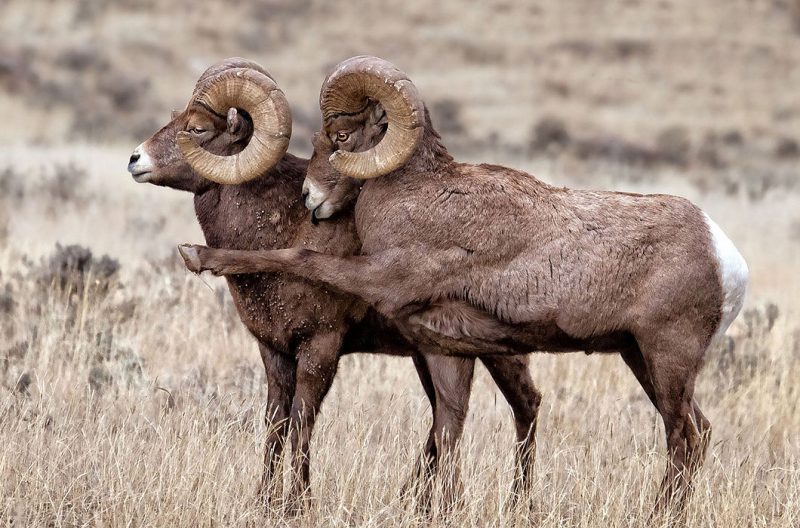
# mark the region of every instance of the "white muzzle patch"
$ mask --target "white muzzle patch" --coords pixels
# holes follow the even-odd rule
[[[137,183],[145,183],[150,181],[150,177],[155,167],[150,157],[144,149],[144,144],[140,144],[132,153],[127,169]]]
[[[305,178],[302,189],[303,193],[306,196],[305,203],[306,208],[312,211],[316,209],[325,202],[326,197],[326,193],[322,190],[313,182]]]

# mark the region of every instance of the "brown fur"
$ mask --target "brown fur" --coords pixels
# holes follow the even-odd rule
[[[663,418],[671,460],[662,484],[659,507],[674,499],[682,506],[690,488],[691,476],[703,460],[711,429],[694,398],[694,385],[707,348],[720,323],[724,293],[708,227],[700,210],[685,199],[672,196],[572,190],[553,187],[523,172],[492,165],[470,165],[453,162],[426,116],[425,135],[414,156],[400,169],[359,186],[344,178],[331,177],[330,168],[311,166],[307,178],[334,194],[358,198],[354,212],[363,255],[343,259],[297,248],[267,252],[229,252],[192,248],[190,268],[223,274],[282,269],[358,296],[397,323],[403,334],[422,351],[479,356],[487,353],[510,354],[533,351],[619,352]],[[374,143],[338,145],[337,132],[353,128],[352,116],[329,119],[320,135],[330,141],[322,148],[356,151],[369,149]],[[370,112],[363,112],[362,127],[374,127]]]
[[[261,273],[226,277],[241,320],[258,341],[267,376],[268,402],[265,418],[270,431],[265,450],[265,466],[260,491],[266,500],[271,484],[279,488],[282,478],[272,479],[284,442],[289,432],[295,450],[293,500],[309,486],[309,444],[316,414],[332,382],[340,354],[358,351],[411,355],[433,410],[434,419],[419,466],[419,476],[427,479],[436,473],[438,458],[446,454],[455,455],[451,445],[460,438],[468,404],[474,361],[466,358],[422,357],[384,318],[354,298],[293,276],[277,273]],[[189,106],[143,144],[131,159],[131,171],[136,172],[140,156],[147,154],[155,166],[148,177],[150,183],[194,192],[196,213],[208,244],[213,247],[244,250],[265,249],[295,245],[338,256],[355,255],[360,249],[352,212],[314,227],[300,200],[300,187],[308,161],[286,154],[276,167],[253,181],[232,187],[209,182],[193,173],[181,156],[175,144],[176,132],[194,128],[206,131],[197,135],[197,141],[212,153],[230,155],[243,149],[253,126],[237,112],[222,117],[191,101]],[[533,439],[540,396],[529,375],[525,356],[504,358],[487,358],[484,362],[514,411],[519,443],[517,485],[527,483],[533,461]],[[454,494],[458,483],[455,477],[448,483]]]

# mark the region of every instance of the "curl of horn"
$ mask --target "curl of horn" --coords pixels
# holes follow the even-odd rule
[[[183,131],[177,133],[177,144],[187,162],[198,175],[221,184],[238,184],[254,179],[275,166],[287,150],[291,133],[291,111],[286,98],[273,79],[259,66],[258,69],[231,67],[219,62],[220,71],[201,77],[192,100],[201,103],[220,115],[226,115],[231,106],[249,113],[253,123],[253,133],[248,145],[240,153],[229,156],[214,155],[196,144],[190,133]]]
[[[338,115],[362,111],[370,99],[379,102],[386,113],[388,128],[383,138],[375,147],[363,152],[336,151],[329,157],[333,167],[343,175],[360,179],[369,179],[387,174],[403,166],[415,152],[423,135],[425,118],[424,104],[414,85],[405,74],[388,61],[372,56],[361,56],[348,59],[338,65],[321,86],[320,107],[325,121]]]
[[[192,95],[192,100],[196,96],[198,92],[208,81],[211,78],[226,70],[240,68],[250,69],[258,71],[274,81],[276,81],[269,72],[261,65],[254,61],[240,57],[231,57],[220,61],[207,68],[202,74],[198,80]]]

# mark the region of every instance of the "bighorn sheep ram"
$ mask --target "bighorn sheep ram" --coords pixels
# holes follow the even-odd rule
[[[423,352],[473,355],[552,351],[618,352],[663,418],[670,460],[656,506],[685,503],[693,474],[703,461],[711,429],[694,396],[695,381],[711,343],[726,330],[741,308],[749,274],[745,261],[720,228],[692,203],[676,196],[587,191],[553,187],[524,172],[493,165],[457,164],[441,143],[418,92],[407,76],[383,59],[358,56],[340,63],[322,85],[320,103],[324,121],[314,155],[329,162],[310,165],[305,188],[307,206],[317,218],[331,216],[357,187],[342,176],[365,180],[355,207],[356,228],[362,244],[361,255],[349,257],[326,255],[300,248],[262,252],[221,251],[198,247],[182,247],[184,259],[193,271],[209,269],[218,274],[283,270],[359,297],[396,323],[401,332]]]
[[[296,245],[341,256],[356,254],[360,248],[352,215],[342,215],[336,220],[312,226],[299,194],[308,162],[286,153],[291,129],[290,106],[268,72],[254,62],[232,57],[211,67],[200,77],[185,111],[175,113],[167,124],[133,151],[128,168],[135,180],[194,193],[195,211],[208,244],[220,248],[263,249]],[[272,479],[286,438],[291,430],[295,477],[291,496],[295,499],[309,487],[309,444],[316,414],[333,380],[340,354],[358,351],[411,355],[435,416],[418,471],[432,477],[440,460],[460,437],[467,408],[475,360],[467,358],[422,357],[379,315],[353,298],[289,275],[269,273],[228,278],[228,286],[242,321],[258,342],[268,384],[268,403],[265,418],[269,429],[260,494],[267,501],[271,482],[279,496],[282,478]],[[513,409],[518,441],[516,486],[526,483],[533,460],[533,439],[540,396],[528,373],[526,356],[482,359],[486,367]],[[451,489],[459,482],[450,481]]]

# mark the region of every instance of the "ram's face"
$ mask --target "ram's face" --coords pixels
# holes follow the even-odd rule
[[[352,205],[357,197],[363,181],[343,176],[334,169],[329,160],[330,156],[336,151],[362,152],[368,150],[378,144],[386,131],[387,125],[385,113],[380,105],[370,101],[362,111],[354,115],[344,115],[335,117],[328,120],[321,131],[315,135],[312,142],[314,149],[303,186],[303,193],[306,207],[312,211],[312,219],[325,219]]]
[[[199,193],[211,187],[213,183],[196,174],[186,162],[176,142],[178,132],[186,131],[192,135],[198,145],[212,153],[219,155],[231,155],[240,152],[245,146],[252,131],[252,126],[248,119],[234,109],[226,116],[220,115],[199,104],[192,103],[183,111],[174,111],[169,122],[135,149],[129,160],[128,170],[137,183],[149,183]]]

